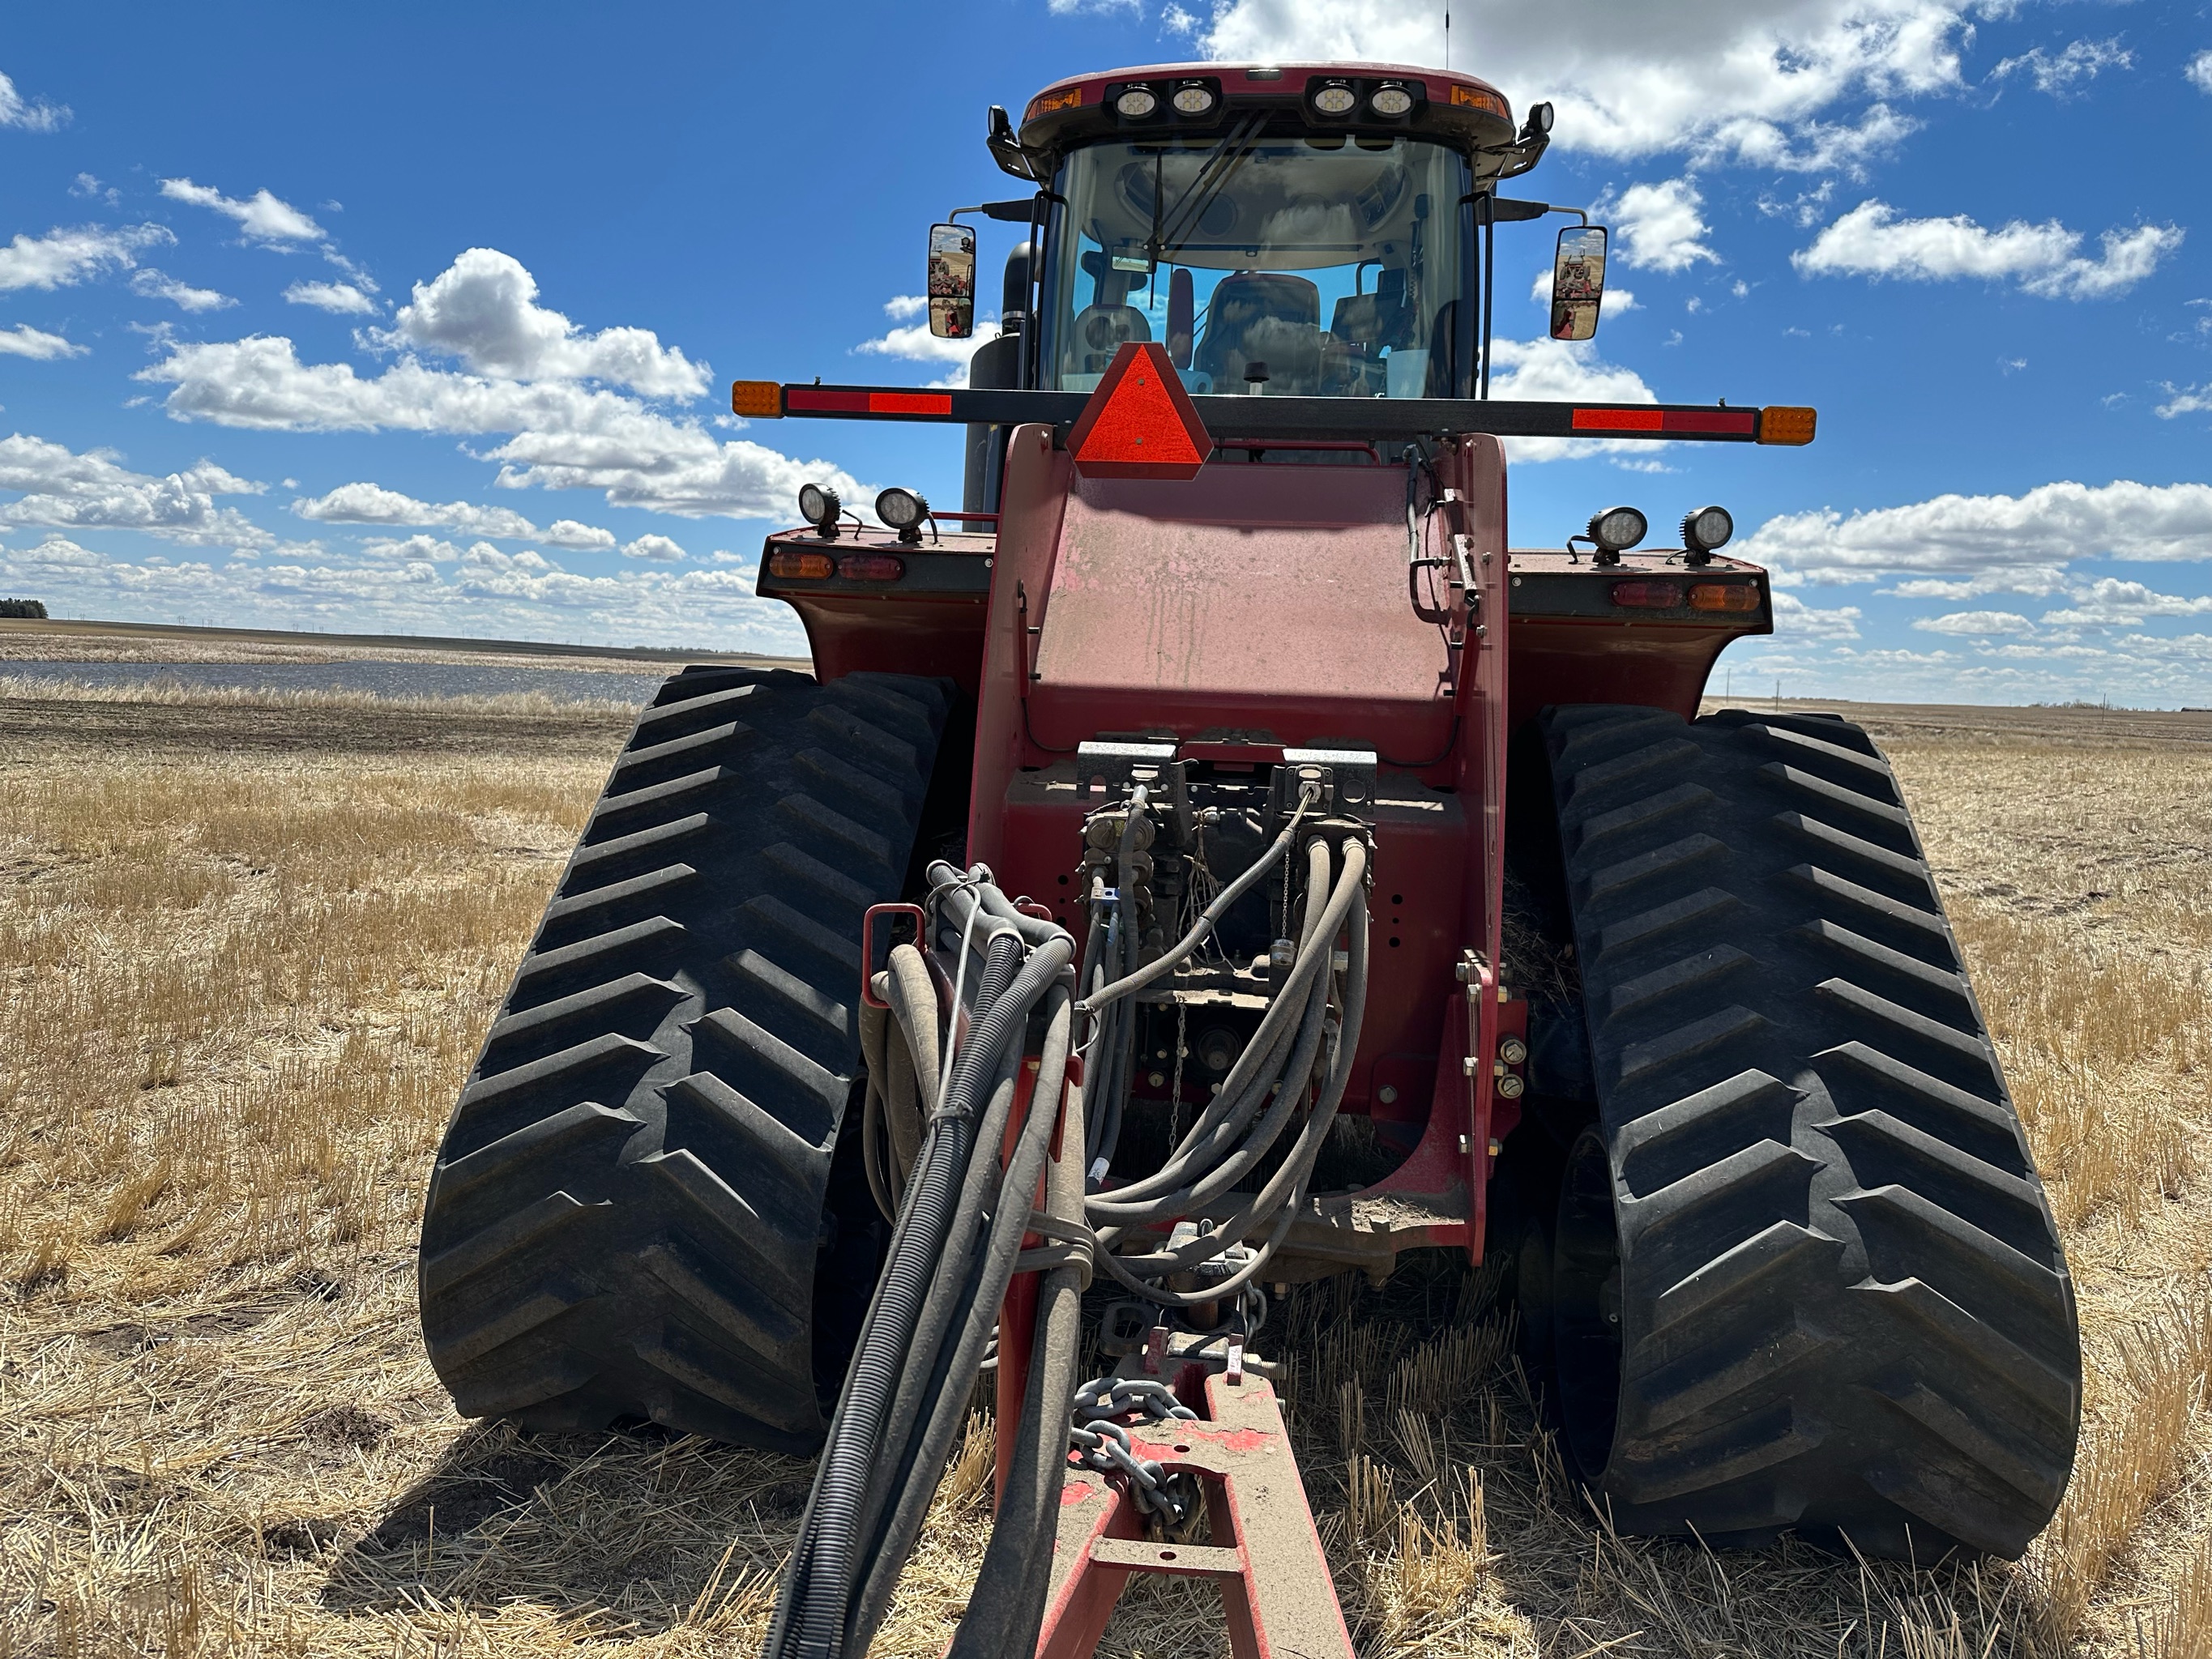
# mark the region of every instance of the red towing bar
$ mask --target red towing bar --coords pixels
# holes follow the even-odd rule
[[[1449,433],[1482,433],[1502,436],[1728,441],[1801,446],[1814,441],[1816,411],[1803,406],[1742,407],[1652,404],[1623,405],[1444,398],[1373,398],[1200,395],[1190,398],[1208,432],[1227,439],[1391,441]],[[802,417],[937,422],[1009,426],[1031,422],[1072,427],[1091,397],[1087,392],[1021,390],[919,391],[903,388],[739,380],[732,384],[732,408],[739,416],[755,419]]]

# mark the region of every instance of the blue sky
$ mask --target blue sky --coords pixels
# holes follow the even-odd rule
[[[16,8],[0,46],[0,582],[68,616],[772,648],[798,642],[783,608],[750,594],[761,538],[808,477],[958,497],[957,434],[943,428],[737,422],[725,412],[731,377],[931,383],[963,370],[913,313],[928,222],[950,207],[1018,193],[982,149],[983,112],[1073,71],[1186,58],[1442,60],[1441,6],[1380,0],[987,0],[964,7],[118,6]],[[1559,109],[1553,151],[1520,192],[1601,209],[1614,228],[1613,297],[1590,345],[1543,342],[1539,306],[1500,305],[1500,395],[1815,404],[1822,427],[1812,448],[1511,445],[1514,543],[1554,545],[1596,507],[1626,501],[1662,525],[1711,500],[1731,507],[1741,550],[1777,571],[1780,631],[1728,653],[1736,684],[1807,696],[2212,704],[2212,8],[2155,0],[1587,0],[1542,8],[1465,0],[1453,9],[1452,63]],[[1550,233],[1502,231],[1501,264],[1537,282]],[[983,228],[987,274],[1017,233]]]

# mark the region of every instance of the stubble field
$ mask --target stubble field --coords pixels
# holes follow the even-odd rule
[[[72,695],[0,684],[0,1655],[739,1655],[756,1652],[809,1466],[689,1440],[611,1436],[533,1439],[457,1419],[422,1356],[414,1325],[412,1237],[430,1155],[484,1025],[629,720],[617,710],[517,700],[430,708],[342,697]],[[1575,1491],[1535,1421],[1490,1279],[1442,1261],[1409,1265],[1378,1295],[1357,1279],[1297,1293],[1282,1326],[1295,1433],[1346,1607],[1364,1653],[1963,1659],[2010,1654],[2212,1659],[2212,718],[2045,711],[1860,709],[1905,781],[2059,1212],[2081,1299],[2089,1376],[2081,1458],[2061,1516],[2023,1563],[1863,1567],[1796,1546],[1739,1554],[1614,1538]],[[987,1426],[976,1423],[948,1480],[879,1654],[934,1654],[960,1608],[988,1500]],[[1127,1599],[1105,1650],[1164,1656],[1221,1651],[1208,1597],[1173,1586]]]

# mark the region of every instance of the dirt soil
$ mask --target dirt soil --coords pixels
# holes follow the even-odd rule
[[[412,1242],[428,1163],[484,1027],[629,723],[618,713],[169,697],[100,702],[58,692],[0,704],[0,1656],[753,1655],[811,1475],[806,1463],[663,1436],[534,1437],[458,1418],[423,1357],[415,1324]],[[1363,1654],[1983,1659],[1999,1655],[2207,1659],[2212,1653],[2212,1184],[2201,1154],[2212,1097],[2212,717],[1862,707],[1905,781],[2064,1227],[2082,1305],[2089,1380],[2083,1450],[2064,1509],[2025,1561],[1864,1567],[1791,1542],[1750,1553],[1615,1538],[1569,1481],[1516,1368],[1497,1278],[1440,1255],[1410,1261],[1380,1292],[1356,1277],[1296,1291],[1264,1340],[1285,1358],[1293,1433],[1341,1596]],[[937,1654],[963,1605],[987,1516],[989,1426],[979,1419],[951,1466],[878,1654]],[[1180,1581],[1131,1591],[1101,1652],[1162,1659],[1224,1651],[1211,1591]]]

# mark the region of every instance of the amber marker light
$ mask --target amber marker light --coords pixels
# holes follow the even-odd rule
[[[775,577],[813,580],[829,579],[836,574],[836,562],[827,553],[785,550],[770,556],[767,564],[768,574]]]
[[[1689,591],[1689,604],[1693,610],[1738,613],[1756,611],[1759,606],[1759,593],[1756,586],[1749,582],[1722,583],[1717,581],[1692,584]]]
[[[1804,446],[1814,441],[1817,411],[1809,406],[1768,406],[1761,410],[1756,440],[1760,445]]]
[[[732,383],[732,404],[733,412],[739,416],[752,418],[781,418],[784,413],[781,385],[775,381],[738,380]]]

